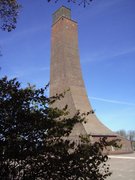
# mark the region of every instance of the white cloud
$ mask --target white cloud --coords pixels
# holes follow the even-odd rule
[[[42,30],[43,31],[47,30],[49,28],[47,26],[43,25],[39,26],[37,26],[24,29],[20,31],[16,31],[11,34],[11,35],[6,38],[4,36],[3,40],[2,38],[0,42],[3,46],[3,44],[7,44],[13,41],[20,39],[25,39],[23,38],[32,35],[30,34],[36,33]]]
[[[89,99],[98,100],[96,101],[101,101],[109,103],[119,104],[126,105],[135,106],[135,103],[126,102],[122,101],[114,100],[101,98],[95,97],[89,97]]]
[[[21,78],[19,77],[29,76],[33,74],[40,73],[42,71],[48,71],[50,69],[47,65],[46,67],[39,67],[35,68],[37,67],[33,68],[35,67],[31,68],[28,68],[24,70],[22,69],[18,70],[14,70],[14,74],[10,75],[9,78],[15,78],[13,77]]]
[[[123,3],[122,2],[120,2],[124,0],[119,0],[107,1],[101,0],[96,2],[91,3],[91,7],[92,6],[94,7],[90,9],[92,10],[89,12],[90,14],[89,18],[93,18],[93,16],[98,16],[106,10],[111,9],[116,7],[114,6],[118,6],[119,3]],[[86,12],[90,10],[88,8],[88,10]],[[85,11],[84,12],[85,14]]]
[[[126,54],[135,52],[135,47],[128,47],[130,48],[121,49],[117,50],[119,49],[115,50],[117,49],[108,49],[104,50],[102,49],[101,51],[91,52],[89,54],[88,53],[86,58],[85,57],[81,59],[85,59],[83,62],[91,62],[95,61],[93,62],[108,60],[108,59],[123,55],[127,55]],[[88,56],[89,58],[89,59],[87,58]]]

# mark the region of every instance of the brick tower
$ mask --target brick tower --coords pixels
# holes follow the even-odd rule
[[[81,72],[79,53],[78,46],[78,30],[77,23],[71,19],[71,13],[69,9],[63,6],[53,14],[53,20],[51,40],[51,61],[50,84],[50,96],[52,96],[63,92],[69,89],[64,98],[60,101],[56,102],[55,106],[59,108],[63,107],[67,104],[71,117],[75,114],[78,109],[81,112],[87,112],[93,109],[92,108],[88,99]],[[72,132],[71,136],[76,139],[80,134],[91,134],[93,138],[101,137],[106,136],[110,138],[118,137],[117,135],[109,129],[97,118],[95,114],[90,114],[87,118],[86,123],[80,123],[75,126]]]

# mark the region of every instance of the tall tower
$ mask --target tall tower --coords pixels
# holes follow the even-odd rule
[[[79,53],[78,46],[78,29],[77,22],[71,19],[71,10],[63,6],[56,11],[53,15],[53,19],[51,39],[51,61],[50,84],[50,96],[52,96],[63,92],[69,89],[64,98],[60,101],[56,102],[55,106],[59,108],[63,108],[67,103],[69,110],[71,116],[75,114],[78,109],[81,112],[87,112],[93,109],[92,108],[88,99],[81,72]],[[86,123],[81,123],[77,124],[73,130],[72,135],[74,138],[81,134],[90,134],[94,137],[101,137],[105,136],[110,137],[116,137],[117,135],[109,129],[97,118],[95,114],[90,114],[86,119]]]
[[[79,54],[78,45],[78,31],[77,22],[73,21],[71,18],[71,14],[70,9],[67,8],[63,6],[61,8],[56,11],[53,15],[52,35],[51,44],[51,68],[50,91],[50,96],[64,92],[65,90],[69,89],[69,93],[68,91],[65,96],[61,101],[57,103],[57,107],[61,108],[65,106],[67,104],[71,115],[75,114],[78,109],[82,112],[87,112],[91,110],[92,110],[92,108],[89,102],[86,92],[83,80],[81,71]],[[106,136],[104,135],[111,136],[109,135],[114,136],[114,133],[102,124],[97,118],[95,114],[90,114],[87,118],[87,123],[85,124],[81,124],[76,128],[77,132],[84,133],[84,132],[93,135]]]

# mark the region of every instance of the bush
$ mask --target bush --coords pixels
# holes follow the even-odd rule
[[[89,136],[81,136],[78,144],[68,139],[68,138],[73,127],[76,123],[81,123],[84,119],[78,111],[73,118],[68,118],[67,113],[67,106],[60,110],[56,108],[52,108],[51,104],[57,100],[60,100],[63,96],[63,94],[48,98],[44,95],[47,87],[38,89],[29,85],[27,88],[21,88],[20,83],[16,79],[8,80],[6,76],[0,80],[0,179],[43,179],[50,180],[79,179],[102,180],[107,178],[111,173],[107,164],[108,156],[103,153],[104,148],[108,145],[106,139],[102,138],[97,142],[91,143]]]

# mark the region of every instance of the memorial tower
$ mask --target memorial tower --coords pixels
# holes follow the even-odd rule
[[[80,64],[79,52],[78,47],[78,29],[77,22],[71,19],[71,12],[69,8],[63,6],[57,10],[53,15],[53,19],[51,39],[51,58],[50,81],[50,96],[52,96],[63,92],[69,89],[65,95],[65,97],[60,101],[56,102],[55,106],[59,108],[63,108],[67,104],[71,117],[75,114],[78,109],[81,112],[87,112],[93,109],[92,108],[87,95],[82,75]],[[86,123],[78,123],[74,128],[72,133],[72,137],[76,138],[79,134],[90,134],[93,138],[106,136],[112,138],[118,136],[108,128],[97,118],[95,114],[89,114],[86,119]]]

